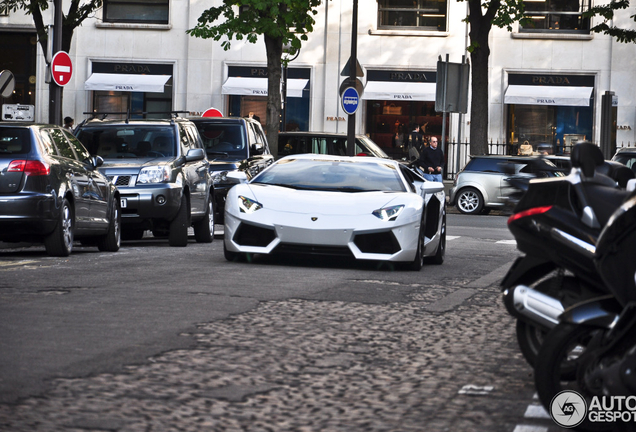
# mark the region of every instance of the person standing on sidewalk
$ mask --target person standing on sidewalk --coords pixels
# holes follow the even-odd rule
[[[438,146],[437,137],[433,136],[430,139],[429,146],[422,149],[418,163],[424,172],[425,180],[442,182],[442,168],[444,164],[444,156],[442,150]]]

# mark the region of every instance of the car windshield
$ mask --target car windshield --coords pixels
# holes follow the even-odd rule
[[[6,157],[8,158],[16,154],[26,154],[30,152],[30,137],[28,129],[22,128],[4,127],[0,129],[0,157]]]
[[[385,158],[390,158],[377,144],[370,139],[365,136],[361,136],[363,137],[358,137],[359,141],[361,141],[369,150],[372,154],[371,155],[376,157]]]
[[[636,161],[636,156],[632,154],[633,155],[625,154],[616,154],[612,160],[623,164],[627,166],[628,168],[633,169]]]
[[[214,159],[220,157],[237,157],[244,158],[248,155],[245,146],[247,140],[244,134],[244,129],[238,124],[230,124],[197,122],[197,126],[207,154],[210,159]]]
[[[361,162],[356,161],[325,159],[292,159],[281,159],[274,165],[254,178],[251,183],[282,186],[296,189],[330,191],[359,192],[377,191],[392,192],[406,192],[406,187],[395,166],[389,163]]]
[[[105,159],[122,158],[146,158],[171,157],[176,154],[176,141],[174,129],[169,126],[148,126],[123,124],[115,126],[89,126],[81,128],[77,136],[92,155],[99,155]]]

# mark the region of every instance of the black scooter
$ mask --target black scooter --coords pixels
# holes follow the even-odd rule
[[[614,212],[599,238],[594,255],[595,267],[611,295],[589,300],[566,310],[560,318],[560,322],[546,337],[535,365],[535,383],[540,400],[549,412],[552,408],[553,400],[558,393],[566,389],[576,391],[587,400],[589,407],[593,397],[623,396],[627,397],[636,395],[636,259],[636,191]],[[591,431],[636,431],[636,424],[633,420],[597,421],[588,415],[576,430]]]
[[[517,259],[502,282],[503,299],[509,313],[517,318],[516,330],[517,338],[521,351],[528,362],[534,365],[545,335],[559,323],[559,317],[565,309],[586,299],[594,298],[609,292],[595,267],[593,259],[598,237],[613,212],[623,201],[628,194],[625,189],[628,180],[634,177],[634,173],[624,166],[604,161],[602,153],[596,145],[589,143],[580,143],[573,148],[571,159],[573,168],[568,176],[532,180],[508,221],[508,225],[517,242],[518,247],[525,255]]]

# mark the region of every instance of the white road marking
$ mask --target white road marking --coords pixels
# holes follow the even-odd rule
[[[534,426],[522,425],[517,425],[514,430],[513,432],[547,432],[549,428],[545,427]]]
[[[516,240],[512,239],[514,240],[500,240],[495,243],[502,244],[516,245]]]
[[[446,239],[448,240],[446,241],[453,240],[460,238],[462,236],[453,236],[447,235]]]
[[[548,413],[542,405],[534,405],[534,404],[528,406],[524,415],[525,418],[533,418],[550,419],[550,415]]]

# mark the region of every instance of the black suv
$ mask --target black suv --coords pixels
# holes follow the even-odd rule
[[[199,117],[190,119],[198,129],[206,151],[214,184],[215,204],[219,221],[223,219],[227,191],[237,183],[227,180],[227,173],[233,171],[243,171],[249,179],[273,163],[274,158],[270,151],[267,140],[260,123],[254,119],[235,117]]]
[[[0,126],[0,241],[11,242],[44,242],[47,253],[54,256],[67,256],[71,253],[74,239],[78,239],[84,244],[96,245],[102,251],[117,251],[120,246],[120,199],[118,191],[108,179],[96,169],[104,162],[101,157],[93,157],[71,133],[55,125],[2,122]]]
[[[188,246],[188,228],[193,225],[196,242],[212,243],[214,232],[214,211],[213,188],[207,159],[196,127],[187,119],[176,117],[169,119],[124,120],[90,119],[78,126],[74,133],[92,154],[100,156],[105,160],[100,170],[112,180],[121,193],[122,221],[122,235],[125,240],[141,239],[145,230],[151,230],[156,237],[168,237],[170,246]]]

